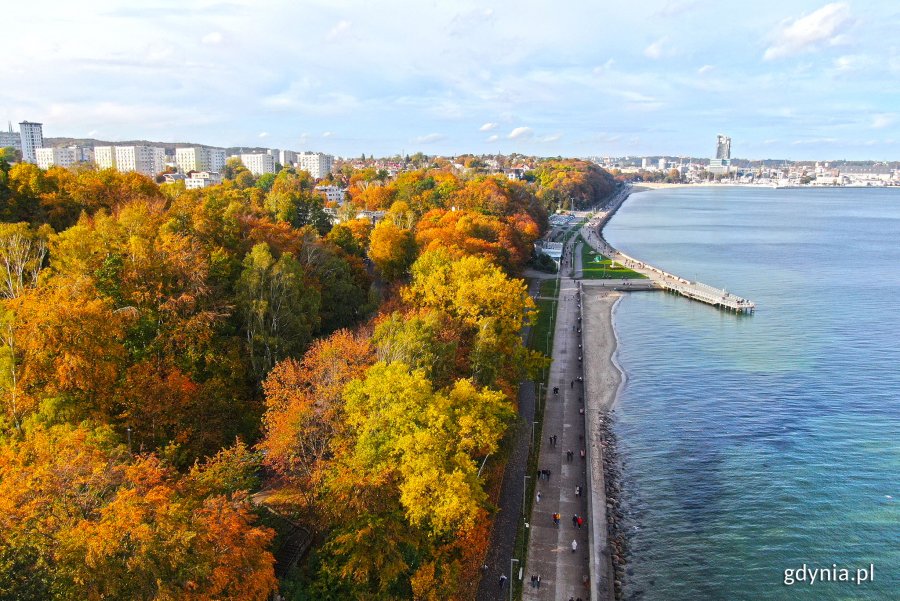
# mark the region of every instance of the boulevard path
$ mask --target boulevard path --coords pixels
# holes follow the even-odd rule
[[[580,455],[585,446],[584,395],[581,368],[580,329],[576,282],[570,278],[561,278],[553,351],[553,360],[550,370],[538,469],[550,471],[550,479],[537,479],[536,492],[541,493],[540,501],[533,504],[530,527],[527,565],[524,570],[523,601],[549,600],[589,599],[589,526],[587,522],[587,480],[586,461]],[[542,577],[540,587],[531,586],[531,575]],[[578,515],[584,522],[581,528],[574,526],[572,517]],[[555,525],[552,517],[555,512],[561,515],[559,526]],[[572,244],[566,248],[567,257],[572,257]],[[569,262],[561,272],[571,274]],[[549,437],[556,435],[557,443],[552,445]],[[576,495],[576,486],[581,487],[582,495]],[[558,394],[553,393],[554,386],[559,388]],[[576,271],[581,267],[576,259]],[[574,552],[572,546],[573,539],[576,545]],[[539,474],[529,474],[534,479]]]

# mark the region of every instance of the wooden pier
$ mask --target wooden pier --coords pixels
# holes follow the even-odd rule
[[[581,235],[597,251],[630,269],[647,276],[658,288],[729,311],[746,314],[752,314],[756,307],[754,302],[700,282],[691,281],[663,270],[622,253],[613,247],[603,238],[602,229],[631,193],[631,188],[629,184],[616,195],[606,207],[597,213],[583,228],[587,235]]]

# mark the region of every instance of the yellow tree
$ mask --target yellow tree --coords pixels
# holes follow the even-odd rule
[[[415,245],[411,231],[399,227],[390,221],[384,220],[373,229],[370,235],[369,256],[386,280],[394,281],[404,276],[415,257]]]

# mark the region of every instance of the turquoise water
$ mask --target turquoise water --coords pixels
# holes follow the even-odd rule
[[[757,313],[747,318],[664,293],[631,293],[620,302],[614,319],[620,343],[618,360],[628,376],[616,409],[615,427],[623,463],[623,496],[631,553],[626,598],[670,601],[712,599],[900,599],[900,190],[695,188],[633,194],[606,229],[606,238],[621,250],[684,277],[726,289],[757,302]],[[784,570],[805,564],[810,568],[874,568],[874,583],[831,582],[784,584]]]

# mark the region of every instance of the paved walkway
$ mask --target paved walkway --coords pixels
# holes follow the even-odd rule
[[[577,379],[581,374],[580,350],[578,346],[580,340],[575,282],[568,278],[561,279],[560,300],[554,336],[553,362],[551,366],[541,445],[539,469],[550,470],[550,480],[539,479],[536,489],[541,494],[540,501],[534,503],[531,519],[528,558],[524,576],[523,601],[539,600],[566,601],[571,597],[589,599],[589,590],[586,581],[589,571],[589,552],[586,499],[587,491],[586,461],[580,457],[584,444],[583,386]],[[541,587],[532,587],[529,580],[532,575],[541,575]],[[575,515],[581,516],[585,523],[579,528],[572,523]],[[560,525],[554,525],[552,514],[561,513]],[[557,445],[551,445],[549,436],[557,436]],[[576,486],[582,487],[582,495],[576,495]],[[554,386],[559,388],[559,394],[552,393]],[[572,459],[567,458],[568,450],[572,450]],[[577,545],[574,553],[572,547],[573,539]]]

